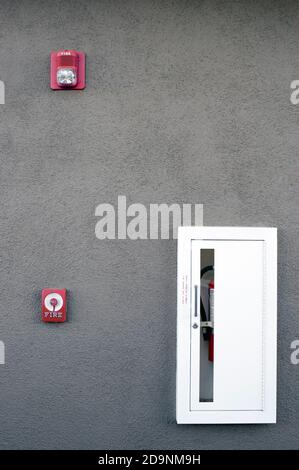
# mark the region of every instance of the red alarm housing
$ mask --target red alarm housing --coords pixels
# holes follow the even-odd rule
[[[66,289],[42,289],[42,320],[45,322],[66,322]]]
[[[63,90],[68,89],[79,90],[85,88],[85,53],[73,50],[61,50],[59,51],[52,51],[50,56],[51,60],[50,67],[50,87],[54,90]]]

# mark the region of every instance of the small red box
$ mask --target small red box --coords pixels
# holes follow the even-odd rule
[[[85,88],[85,53],[80,51],[70,50],[61,50],[59,51],[52,51],[50,55],[50,87],[54,90],[64,90],[68,89],[75,90],[80,90]]]
[[[45,322],[66,322],[66,289],[42,289],[42,320]]]

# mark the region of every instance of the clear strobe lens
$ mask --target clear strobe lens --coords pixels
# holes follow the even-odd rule
[[[57,70],[57,83],[60,85],[68,86],[72,86],[76,85],[77,81],[77,78],[75,72],[71,69],[61,68]]]

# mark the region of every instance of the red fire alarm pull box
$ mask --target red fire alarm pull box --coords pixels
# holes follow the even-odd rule
[[[52,51],[50,57],[50,87],[54,90],[63,90],[67,89],[80,90],[85,88],[85,53],[83,52],[72,50],[62,50],[58,51]]]
[[[45,322],[66,322],[66,289],[42,289],[42,320]]]

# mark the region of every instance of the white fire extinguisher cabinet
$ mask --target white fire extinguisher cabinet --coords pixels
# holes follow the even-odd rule
[[[276,423],[276,374],[277,322],[277,228],[215,227],[180,227],[178,234],[178,298],[177,321],[177,392],[176,413],[177,423]]]

